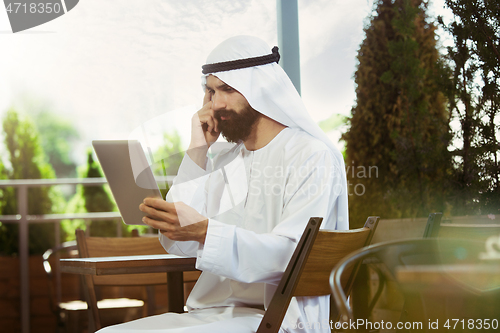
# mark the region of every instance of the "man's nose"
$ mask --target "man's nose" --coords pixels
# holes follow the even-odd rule
[[[223,97],[216,93],[215,92],[212,96],[212,106],[213,110],[220,110],[225,109],[226,105],[225,100]]]

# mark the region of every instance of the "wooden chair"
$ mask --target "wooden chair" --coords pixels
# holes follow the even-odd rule
[[[367,260],[368,265],[361,266],[359,279],[364,279],[364,283],[357,281],[358,282],[356,294],[353,298],[353,303],[355,303],[354,312],[354,318],[366,318],[374,309],[388,283],[388,282],[384,273],[378,266],[379,266],[374,258],[369,259],[371,260]],[[423,223],[418,223],[414,226],[408,219],[403,223],[398,223],[397,227],[406,229],[404,230],[409,233],[405,236],[402,232],[398,233],[404,238],[398,239],[394,239],[395,231],[393,230],[391,241],[399,240],[407,238],[416,238],[421,232],[423,238],[430,238],[437,237],[440,229],[442,214],[441,212],[437,212],[429,214],[423,233],[422,232]],[[376,273],[378,282],[376,291],[370,301],[371,291],[366,282],[370,280],[370,275],[367,266]],[[384,227],[378,229],[377,233],[375,235],[373,243],[377,243],[376,240],[384,237],[379,233],[388,231]]]
[[[91,257],[120,256],[162,254],[166,254],[157,237],[130,237],[126,238],[106,237],[86,237],[83,230],[77,230],[76,235],[80,258]],[[96,286],[151,286],[165,284],[167,283],[167,273],[150,273],[146,274],[126,274],[99,276],[95,276],[87,275],[83,276],[90,317],[89,318],[89,327],[96,330],[102,328],[102,323],[96,293]],[[145,304],[146,310],[142,315],[150,315],[155,313],[155,306],[154,302],[149,300],[153,294],[150,289],[149,292],[145,291],[150,297],[144,297],[146,300]],[[199,276],[199,272],[184,272],[184,281],[196,280]]]
[[[370,243],[374,231],[378,223],[379,217],[369,217],[363,228],[343,231],[337,230],[319,230],[322,218],[311,218],[298,244],[258,329],[256,333],[274,333],[278,332],[292,297],[330,295],[329,274],[338,261],[348,254]],[[356,267],[352,268],[342,282],[345,292],[349,295],[356,273]],[[335,317],[338,311],[333,311]]]
[[[50,307],[57,319],[57,331],[66,332],[78,332],[79,322],[85,320],[86,316],[87,304],[77,297],[82,296],[78,290],[69,301],[67,295],[63,295],[61,277],[59,271],[59,258],[61,254],[67,257],[78,257],[76,241],[69,241],[61,244],[44,252],[43,256],[43,268],[47,277]]]

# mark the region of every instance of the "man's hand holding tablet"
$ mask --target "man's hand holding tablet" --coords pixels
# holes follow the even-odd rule
[[[148,215],[142,218],[142,222],[160,231],[165,236],[172,240],[179,241],[195,241],[204,244],[208,226],[208,218],[200,214],[193,208],[182,202],[171,203],[159,198],[153,198],[149,197],[144,199],[144,203],[140,204],[139,209]]]

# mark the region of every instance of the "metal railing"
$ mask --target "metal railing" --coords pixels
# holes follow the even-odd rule
[[[33,179],[11,180],[0,180],[0,188],[11,187],[17,189],[17,205],[18,211],[16,215],[0,215],[0,223],[17,223],[19,226],[19,241],[20,281],[20,303],[21,307],[20,312],[21,328],[23,333],[29,333],[30,329],[30,306],[29,283],[29,251],[28,236],[29,224],[34,223],[54,223],[55,233],[55,245],[60,245],[60,221],[65,220],[83,219],[87,221],[96,220],[121,220],[121,215],[117,212],[84,213],[60,214],[30,215],[28,211],[28,189],[36,187],[47,187],[65,185],[101,186],[108,183],[105,178],[63,178],[59,179]],[[158,182],[167,182],[171,185],[174,176],[167,176],[163,177],[155,177]],[[121,236],[121,224],[117,222],[117,236]]]

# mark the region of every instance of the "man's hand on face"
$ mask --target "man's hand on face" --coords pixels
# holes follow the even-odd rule
[[[211,95],[207,89],[206,89],[203,101],[203,107],[198,112],[193,115],[192,119],[191,142],[187,152],[191,159],[201,167],[204,168],[205,164],[206,153],[208,149],[218,138],[220,134],[218,127],[218,122],[215,116],[212,106]]]
[[[208,219],[199,213],[193,208],[181,202],[174,203],[170,203],[160,198],[146,198],[143,203],[138,208],[149,216],[142,219],[144,223],[160,231],[163,235],[174,241],[197,241],[202,244],[204,244],[208,226]]]
[[[207,88],[204,97],[203,102],[203,106],[198,112],[193,115],[192,120],[192,128],[190,148],[195,148],[204,146],[208,148],[217,140],[220,134],[218,127],[218,121],[215,117],[215,113],[212,107],[211,95]]]

